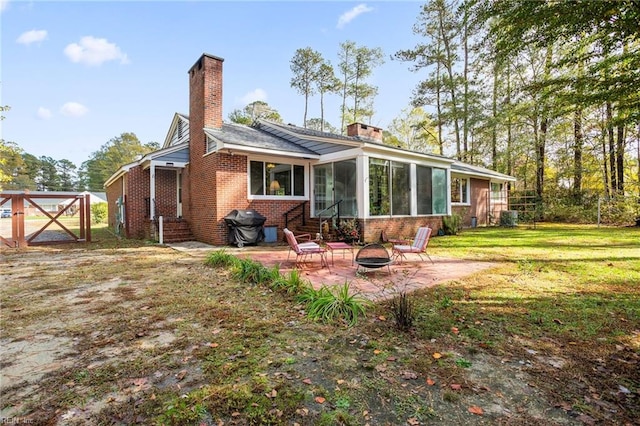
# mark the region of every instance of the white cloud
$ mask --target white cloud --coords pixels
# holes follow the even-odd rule
[[[238,98],[237,103],[244,106],[249,104],[255,101],[261,101],[266,102],[267,98],[267,94],[266,91],[260,88],[259,88],[247,93],[239,99]]]
[[[40,42],[46,39],[48,34],[46,30],[31,30],[21,34],[16,41],[18,43],[28,45],[36,42]]]
[[[349,10],[341,15],[338,20],[337,27],[340,29],[357,17],[362,14],[373,11],[374,9],[370,7],[363,3]]]
[[[113,60],[120,60],[120,63],[125,64],[130,63],[127,55],[121,51],[117,45],[113,43],[109,43],[107,39],[101,38],[97,38],[90,36],[86,36],[81,38],[79,43],[70,43],[64,50],[65,55],[74,63],[83,63],[90,66],[98,66],[105,62]]]
[[[52,116],[52,114],[50,110],[46,108],[42,107],[39,107],[37,112],[37,116],[39,119],[46,120],[50,119]]]
[[[0,13],[7,9],[8,3],[9,5],[9,0],[0,0]]]
[[[70,117],[79,117],[83,116],[88,112],[88,108],[80,103],[74,102],[67,102],[61,107],[60,112],[64,115]]]

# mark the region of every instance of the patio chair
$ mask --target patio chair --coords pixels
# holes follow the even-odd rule
[[[289,230],[285,227],[284,233],[289,246],[289,253],[287,259],[288,261],[290,252],[292,251],[296,253],[296,260],[295,264],[297,267],[300,263],[305,261],[307,256],[319,253],[321,261],[321,266],[329,267],[326,255],[326,249],[314,242],[310,240],[302,243],[299,243],[296,237],[304,237],[309,234],[304,234],[296,236]]]
[[[427,252],[427,247],[432,231],[432,229],[428,227],[419,227],[411,245],[401,244],[393,244],[392,253],[394,260],[399,260],[398,263],[402,264],[402,260],[406,260],[406,254],[412,253],[417,254],[423,261],[422,254],[426,255],[432,263],[434,263]]]
[[[314,249],[321,248],[319,244],[311,240],[311,234],[306,233],[308,234],[304,234],[292,235],[298,244],[299,247],[304,248],[316,248]],[[290,254],[292,250],[291,244],[289,244],[289,248],[288,252],[287,261],[289,260]],[[291,231],[286,228],[284,230],[285,234],[285,238],[287,238],[287,232],[292,233]],[[288,243],[288,238],[287,241]]]

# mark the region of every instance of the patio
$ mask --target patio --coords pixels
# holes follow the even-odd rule
[[[430,253],[434,263],[423,261],[416,255],[408,255],[407,260],[400,264],[394,263],[388,268],[370,269],[364,273],[362,267],[357,273],[358,265],[353,263],[349,252],[336,251],[333,255],[334,264],[332,264],[332,254],[328,252],[329,268],[321,266],[319,255],[311,255],[309,261],[299,267],[302,277],[306,279],[317,289],[324,284],[329,286],[350,283],[353,290],[372,300],[378,300],[390,297],[398,290],[414,291],[423,288],[427,288],[448,281],[462,278],[495,266],[495,263],[473,261],[439,257]],[[258,261],[268,268],[278,265],[282,274],[289,273],[295,266],[295,253],[291,254],[287,261],[288,245],[259,245],[240,248],[229,246],[223,247],[227,252],[241,258],[248,258]],[[197,242],[169,244],[172,248],[204,259],[209,252],[220,248]],[[358,248],[353,249],[356,256]]]

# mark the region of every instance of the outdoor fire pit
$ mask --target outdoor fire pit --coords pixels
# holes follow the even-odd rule
[[[391,273],[389,266],[392,262],[389,254],[386,248],[380,244],[375,243],[366,245],[360,250],[356,256],[355,261],[358,265],[357,273],[361,266],[366,269],[377,269],[386,266]]]

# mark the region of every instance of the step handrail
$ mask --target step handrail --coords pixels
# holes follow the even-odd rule
[[[302,226],[306,225],[306,222],[305,205],[309,202],[305,200],[302,203],[295,206],[290,209],[284,213],[285,223],[285,228],[289,228],[289,221],[292,220],[296,219],[301,216],[302,218]],[[294,217],[289,218],[289,214],[291,213],[300,208],[301,208],[301,212],[297,213]]]
[[[327,217],[327,220],[331,219],[337,216],[337,221],[340,222],[340,206],[343,201],[342,199],[341,199],[328,207],[317,213],[317,217],[319,218],[319,234],[322,238],[323,232],[322,233],[323,218],[322,220],[323,213],[337,206],[336,212],[335,212],[331,215]]]

